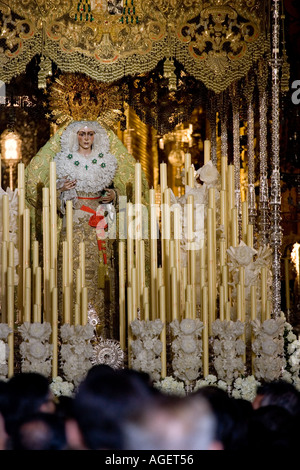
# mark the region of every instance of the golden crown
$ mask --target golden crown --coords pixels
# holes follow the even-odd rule
[[[122,98],[120,92],[119,87],[112,85],[99,82],[83,74],[77,73],[66,73],[55,79],[50,87],[49,94],[49,106],[53,119],[59,124],[69,122],[73,120],[77,121],[84,120],[97,120],[109,126],[114,125],[119,118],[121,113],[120,109],[122,106]]]

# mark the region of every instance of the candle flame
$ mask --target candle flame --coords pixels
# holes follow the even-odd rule
[[[295,266],[295,269],[297,273],[297,277],[299,277],[300,273],[300,267],[299,263],[300,257],[299,252],[300,254],[300,244],[296,242],[293,246],[293,249],[291,253],[291,258]]]

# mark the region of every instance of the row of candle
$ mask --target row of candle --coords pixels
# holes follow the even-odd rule
[[[137,318],[138,309],[142,320],[153,320],[159,317],[165,325],[174,319],[195,318],[200,315],[205,326],[203,335],[210,335],[212,322],[217,318],[229,320],[231,316],[231,302],[226,250],[230,245],[237,246],[239,241],[237,210],[234,204],[234,166],[227,164],[227,158],[221,157],[220,223],[224,228],[219,247],[220,256],[217,260],[215,191],[212,187],[209,191],[207,214],[207,242],[197,251],[193,240],[194,224],[194,200],[192,194],[187,197],[187,224],[188,258],[187,266],[181,266],[180,243],[181,234],[180,209],[178,205],[171,213],[170,190],[167,186],[167,164],[161,163],[160,170],[161,221],[159,220],[156,201],[156,190],[150,189],[150,247],[150,283],[146,286],[145,259],[145,241],[142,237],[142,191],[141,166],[138,161],[135,166],[135,203],[127,203],[127,228],[135,219],[135,238],[128,233],[127,242],[119,241],[119,274],[120,342],[123,349],[130,348],[131,336],[130,322]],[[50,162],[50,188],[43,188],[43,259],[41,268],[39,261],[39,245],[36,239],[30,247],[30,213],[25,204],[24,164],[18,165],[19,215],[19,262],[18,309],[19,321],[51,321],[53,329],[52,337],[53,347],[53,377],[57,372],[57,332],[58,316],[57,293],[57,238],[56,173],[55,162]],[[80,266],[76,272],[76,297],[73,299],[73,224],[72,203],[68,200],[66,208],[66,238],[63,242],[63,323],[86,324],[88,295],[85,279],[85,242],[80,243]],[[13,285],[11,280],[12,256],[8,251],[9,231],[9,218],[8,195],[3,195],[3,233],[2,256],[2,320],[14,325],[14,308],[8,287]],[[245,297],[244,274],[241,268],[239,282],[237,286],[236,319],[245,320]],[[248,224],[247,203],[242,203],[242,238],[249,246],[253,246],[253,226]],[[267,274],[264,267],[262,273],[262,320],[270,317],[270,303],[266,297]],[[189,187],[194,188],[194,169],[187,153],[185,164],[185,175]],[[166,327],[161,336],[163,344],[162,365],[162,377],[166,372]],[[256,287],[251,286],[251,315],[256,319]],[[160,225],[161,233],[161,259],[158,260],[157,232]],[[203,359],[206,366],[208,359],[208,341],[203,337],[204,347]],[[218,262],[221,270],[221,282],[217,293],[217,272]],[[200,277],[196,280],[196,269],[197,259],[200,264]],[[200,290],[200,304],[197,303],[197,290]],[[219,314],[216,310],[219,295]],[[11,260],[5,264],[5,256]]]
[[[43,239],[41,264],[39,258],[39,242],[35,239],[31,244],[30,235],[30,209],[25,206],[25,176],[23,163],[18,163],[18,229],[19,237],[18,241],[19,261],[17,268],[18,279],[17,294],[17,301],[15,306],[15,286],[14,243],[9,240],[9,202],[7,193],[2,196],[2,213],[3,231],[1,249],[1,262],[2,322],[8,323],[12,331],[8,337],[9,350],[8,369],[9,376],[13,375],[14,365],[14,355],[13,340],[15,323],[47,321],[51,323],[52,329],[53,359],[52,376],[57,377],[58,361],[58,291],[60,287],[57,283],[58,255],[57,251],[58,241],[57,237],[56,170],[55,162],[50,162],[50,180],[49,187],[44,187],[42,191],[42,223]],[[62,243],[63,249],[63,283],[62,287],[63,295],[63,323],[87,324],[88,295],[85,283],[85,249],[84,242],[80,242],[80,267],[77,271],[75,313],[73,318],[73,234],[72,230],[73,222],[71,201],[67,201],[66,218],[67,223],[66,238]]]
[[[161,234],[161,265],[158,260],[157,232],[159,221],[156,199],[156,190],[151,189],[149,205],[150,221],[150,292],[145,286],[145,270],[144,241],[137,235],[142,233],[141,227],[142,219],[138,218],[138,229],[136,239],[132,240],[131,234],[127,233],[127,249],[124,241],[119,242],[120,315],[122,319],[127,307],[128,350],[130,350],[131,337],[130,324],[136,317],[139,310],[139,319],[150,320],[160,319],[165,325],[175,319],[192,318],[200,317],[204,324],[203,337],[203,357],[204,371],[208,373],[209,354],[208,349],[208,338],[212,333],[212,324],[216,319],[245,321],[245,268],[240,266],[235,303],[232,297],[232,289],[226,251],[229,246],[237,247],[239,243],[239,233],[238,216],[234,192],[234,165],[227,165],[227,159],[222,156],[221,167],[220,215],[220,224],[223,228],[218,247],[216,234],[217,230],[215,192],[214,188],[209,188],[206,227],[206,239],[197,253],[193,239],[195,225],[194,216],[194,196],[187,195],[187,252],[188,256],[187,266],[181,266],[180,241],[181,236],[180,215],[180,206],[170,210],[170,190],[167,186],[167,168],[165,163],[160,164]],[[134,213],[131,202],[127,206],[127,227],[131,226],[133,216],[138,217],[138,206],[141,202],[141,164],[136,163],[135,173],[136,191]],[[271,317],[271,302],[267,298],[267,271],[264,266],[261,270],[261,321]],[[253,226],[248,223],[248,212],[247,201],[242,202],[242,223],[241,238],[248,246],[253,247]],[[185,164],[186,181],[189,187],[194,188],[194,169],[187,153]],[[252,285],[251,290],[251,320],[257,317],[257,285]],[[162,364],[162,377],[166,372],[166,327],[160,335],[163,343]],[[122,320],[120,324],[121,347],[126,348],[126,322]],[[200,264],[200,277],[196,280],[196,267],[197,259]],[[217,268],[220,269],[219,293],[217,291]],[[200,289],[200,304],[196,299]],[[124,273],[126,265],[127,279]],[[219,308],[217,313],[217,299]]]

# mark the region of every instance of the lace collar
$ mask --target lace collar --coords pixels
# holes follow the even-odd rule
[[[71,151],[69,147],[70,135],[73,130],[67,128],[61,136],[61,150],[54,158],[56,165],[57,178],[60,179],[66,177],[77,180],[76,190],[93,193],[101,191],[106,187],[110,186],[113,181],[117,168],[117,161],[115,156],[110,153],[109,137],[104,129],[100,136],[100,145],[93,149],[90,155],[86,157],[82,155],[77,151]]]

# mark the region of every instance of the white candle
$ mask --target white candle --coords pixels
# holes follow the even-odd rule
[[[178,320],[178,298],[177,279],[177,271],[176,267],[173,267],[171,271],[171,283],[172,311],[172,321],[176,319]]]
[[[79,243],[79,262],[81,273],[81,288],[85,287],[85,242],[83,241]]]
[[[256,289],[256,285],[251,285],[250,290],[251,308],[251,320],[253,321],[256,319],[257,305]]]
[[[284,259],[285,277],[285,289],[286,305],[286,309],[289,310],[290,310],[290,294],[289,275],[289,259],[287,258]]]
[[[151,320],[157,319],[158,303],[158,298],[157,275],[157,226],[156,205],[151,203],[150,208],[150,220],[151,218],[150,227],[150,264],[150,278],[151,300]]]
[[[120,345],[121,349],[125,350],[126,346],[126,321],[125,317],[126,313],[125,288],[125,242],[120,240],[119,245],[119,325]]]
[[[242,204],[242,241],[243,239],[244,243],[247,243],[247,237],[248,219],[248,212],[247,201],[243,201]]]
[[[207,263],[208,279],[208,300],[209,322],[209,332],[210,336],[212,332],[211,330],[212,324],[215,318],[215,313],[214,308],[215,304],[214,299],[215,290],[214,277],[214,248],[213,225],[213,209],[208,207],[207,212],[207,255],[208,259]]]
[[[25,167],[24,163],[20,162],[18,165],[18,189],[24,189],[25,187]]]
[[[67,324],[71,324],[71,314],[70,295],[70,288],[67,284],[64,288],[63,297],[64,316],[64,323]]]
[[[248,224],[247,229],[247,245],[251,247],[252,249],[253,247],[253,226],[252,224]]]
[[[221,190],[226,191],[227,185],[227,158],[226,156],[222,156],[221,159]]]
[[[50,173],[49,178],[49,186],[50,208],[50,265],[51,269],[54,269],[54,281],[55,287],[57,284],[57,202],[56,179],[56,161],[51,161],[49,165],[49,169]],[[72,207],[72,201],[67,201],[67,207],[70,202]],[[67,221],[67,231],[69,231],[68,225]],[[70,233],[69,237],[73,235]],[[72,264],[73,262],[73,256],[72,258]],[[73,268],[70,266],[70,270]],[[72,253],[69,254],[72,256]]]
[[[25,271],[25,301],[24,320],[26,322],[31,322],[31,268],[26,268]]]
[[[2,323],[6,323],[7,321],[7,280],[8,258],[8,253],[7,248],[8,242],[6,241],[2,241],[1,248],[1,294],[2,302],[1,300],[2,308]]]
[[[202,291],[202,308],[203,328],[202,332],[203,350],[203,373],[204,379],[209,373],[209,330],[208,307],[208,291],[207,286],[205,286]]]
[[[82,325],[86,325],[88,322],[88,290],[86,286],[82,288],[82,298],[81,313]]]
[[[72,312],[73,300],[73,208],[72,201],[68,200],[66,203],[66,229],[67,251],[67,266],[68,272],[67,281],[70,288],[70,302],[71,310]]]
[[[186,153],[185,156],[185,186],[187,186],[188,182],[188,177],[189,169],[191,165],[191,155],[190,153]]]
[[[52,296],[52,343],[53,347],[52,368],[52,378],[56,378],[58,374],[58,296],[57,289],[58,288],[54,287],[51,294]]]
[[[50,230],[49,207],[49,188],[44,187],[42,190],[43,194],[43,270],[43,274],[44,304],[45,321],[50,322],[50,306],[51,300],[49,287],[50,279]]]
[[[211,152],[211,144],[210,140],[204,140],[204,165],[208,163],[208,162],[211,158],[210,154]]]
[[[3,194],[2,199],[2,240],[8,242],[9,240],[9,199],[8,194]]]
[[[238,224],[237,213],[237,209],[235,206],[231,211],[231,244],[233,247],[237,247],[239,243],[238,242]]]
[[[135,164],[135,203],[136,205],[140,205],[142,201],[142,177],[141,179],[142,172],[141,163],[137,162]]]
[[[162,364],[161,377],[164,378],[166,377],[167,366],[166,349],[166,326],[167,328],[166,321],[165,299],[165,286],[161,286],[159,289],[159,296],[160,314],[160,318],[164,326],[163,327],[160,337],[162,344],[161,362]]]
[[[262,267],[261,270],[261,320],[262,322],[266,320],[266,312],[267,292],[267,271],[266,267]]]
[[[225,317],[225,311],[224,294],[224,287],[221,283],[220,287],[219,298],[219,304],[220,316],[219,316],[221,321],[224,321]]]
[[[8,361],[8,378],[11,378],[14,374],[14,326],[15,328],[14,321],[14,295],[13,268],[9,266],[8,271],[8,275],[7,298],[7,322],[8,326],[12,331],[8,336],[7,341],[9,350]],[[2,316],[2,324],[4,322]],[[3,310],[3,303],[2,308]]]
[[[163,198],[164,192],[167,187],[167,164],[165,163],[161,163],[160,166],[160,181],[161,199],[161,203],[165,202],[163,200]]]

